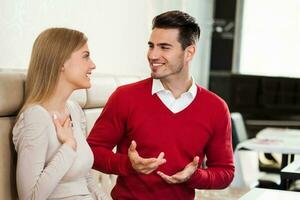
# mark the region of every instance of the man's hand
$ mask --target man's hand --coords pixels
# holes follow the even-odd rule
[[[157,158],[144,158],[140,157],[136,149],[137,144],[136,143],[135,141],[132,141],[130,146],[128,149],[128,155],[132,166],[137,172],[145,174],[149,174],[158,168],[158,167],[166,162],[166,159],[164,159],[164,153],[162,152],[159,154]]]
[[[162,172],[158,171],[157,174],[161,176],[167,183],[172,184],[182,183],[187,181],[197,169],[198,168],[199,158],[198,156],[195,156],[193,160],[193,161],[186,165],[184,169],[181,171],[171,176],[169,176],[165,174]]]

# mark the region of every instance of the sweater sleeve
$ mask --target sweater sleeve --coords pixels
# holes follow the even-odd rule
[[[50,120],[44,117],[46,113],[36,106],[28,111],[26,111],[20,116],[19,120],[14,129],[13,134],[13,138],[17,153],[18,158],[17,165],[17,171],[16,173],[18,194],[20,199],[24,200],[29,199],[47,199],[52,193],[63,176],[71,166],[76,156],[76,152],[72,148],[67,145],[61,145],[57,152],[49,162],[46,162],[46,158],[48,146],[48,134],[49,128],[47,122]]]
[[[100,116],[96,121],[89,135],[87,140],[93,152],[94,156],[94,163],[93,168],[100,171],[105,173],[121,175],[126,176],[135,172],[131,165],[129,158],[127,154],[115,153],[111,150],[125,137],[126,128],[126,124],[128,112],[128,104],[126,104],[127,98],[121,98],[120,89],[117,89],[110,97]]]
[[[101,186],[101,185],[97,183],[92,174],[91,169],[90,171],[87,175],[86,177],[88,188],[92,195],[95,200],[110,200],[110,199],[102,189],[100,186]]]
[[[100,183],[99,185],[93,177],[91,169],[87,174],[85,178],[86,178],[88,188],[91,194],[95,200],[110,200],[109,198],[102,189]],[[87,136],[87,130],[86,132],[87,124],[86,118],[82,109],[78,103],[73,101],[69,101],[71,105],[74,105],[74,107],[76,110],[76,111],[78,114],[81,130],[85,137]]]
[[[231,120],[229,111],[225,102],[223,102],[222,109],[221,111],[215,113],[215,116],[213,120],[214,127],[213,128],[213,134],[206,147],[205,153],[207,158],[206,164],[206,168],[199,168],[190,178],[187,183],[190,187],[200,189],[222,189],[228,186],[231,182],[233,178],[234,174],[234,167],[233,156],[232,143]]]

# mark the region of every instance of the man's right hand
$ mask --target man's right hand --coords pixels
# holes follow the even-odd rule
[[[128,149],[128,155],[132,166],[137,172],[145,174],[149,174],[158,168],[158,167],[166,162],[166,159],[164,159],[164,153],[162,152],[159,154],[157,158],[144,158],[140,157],[136,149],[137,145],[135,141],[132,141],[130,146]]]

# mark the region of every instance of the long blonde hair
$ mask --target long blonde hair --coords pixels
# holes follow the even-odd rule
[[[75,30],[64,28],[51,28],[44,31],[39,35],[35,41],[33,46],[26,80],[25,87],[25,102],[20,112],[22,112],[30,105],[38,103],[42,103],[54,94],[53,93],[57,84],[60,74],[61,69],[63,65],[70,57],[72,53],[80,48],[87,42],[87,38],[82,32]]]

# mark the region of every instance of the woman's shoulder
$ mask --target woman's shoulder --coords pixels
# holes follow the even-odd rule
[[[22,115],[24,119],[29,121],[44,122],[46,121],[44,120],[51,120],[51,117],[48,111],[42,106],[38,104],[36,104],[28,107],[20,114],[20,118]]]
[[[51,121],[51,117],[47,110],[40,105],[38,104],[34,104],[36,105],[31,105],[26,108],[22,113],[20,113],[16,123],[14,129],[21,128],[28,126],[32,127],[33,126],[44,126],[50,123],[48,122]]]
[[[33,139],[42,138],[39,136],[43,135],[46,136],[45,132],[44,131],[48,128],[51,123],[51,117],[49,113],[40,105],[33,105],[28,107],[21,113],[20,114],[14,127],[12,132],[13,136],[13,141],[16,146],[19,142],[20,141],[24,141],[22,140],[26,139],[26,141],[35,140]]]

